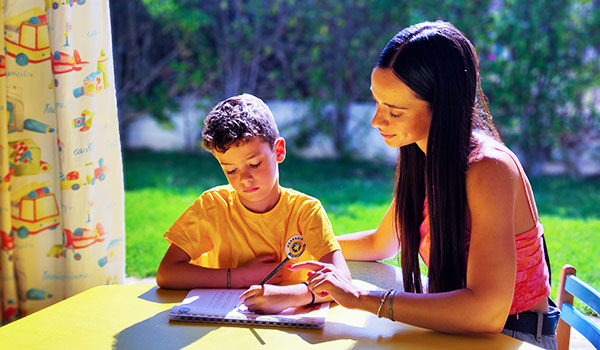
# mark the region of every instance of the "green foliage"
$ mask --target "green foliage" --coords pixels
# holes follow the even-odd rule
[[[131,107],[138,111],[144,111],[149,113],[164,127],[168,129],[173,128],[172,122],[168,115],[169,111],[174,111],[178,110],[179,106],[174,100],[170,98],[167,92],[167,86],[163,82],[159,82],[152,85],[146,95],[136,94],[129,96],[128,102]]]
[[[139,151],[124,153],[126,233],[126,272],[128,276],[145,277],[154,276],[168,245],[162,236],[175,220],[197,197],[202,191],[217,185],[225,184],[226,180],[217,162],[206,151],[199,154],[169,153]],[[327,211],[335,232],[341,234],[376,228],[388,207],[393,193],[394,169],[392,165],[350,161],[307,161],[290,156],[280,165],[281,186],[291,187],[319,198]],[[563,264],[568,263],[576,267],[579,276],[600,290],[600,274],[597,269],[600,235],[600,187],[597,179],[574,180],[566,178],[532,178],[532,184],[541,219],[545,229],[553,273],[552,296],[556,296],[558,274]],[[388,263],[399,265],[398,259],[389,259]]]
[[[599,17],[592,1],[534,1],[528,2],[512,0],[503,2],[503,6],[490,12],[491,24],[487,39],[489,43],[482,47],[482,70],[488,78],[484,80],[484,87],[488,92],[496,119],[504,128],[509,141],[513,141],[524,151],[530,164],[534,158],[548,158],[552,149],[568,147],[570,143],[583,141],[586,131],[598,130],[598,120],[590,103],[585,102],[585,94],[600,83],[600,65],[597,58],[597,44],[590,34],[590,30],[598,31]]]
[[[300,43],[295,49],[309,54],[296,56],[295,59],[305,61],[300,64],[309,68],[304,72],[298,72],[300,81],[303,75],[310,92],[309,98],[312,107],[302,122],[308,130],[313,129],[315,125],[326,124],[320,129],[333,136],[335,148],[342,157],[346,156],[348,114],[349,104],[358,101],[368,101],[372,97],[368,88],[371,71],[377,60],[379,52],[393,35],[399,30],[400,26],[408,24],[405,8],[409,5],[409,1],[378,1],[377,6],[365,1],[320,0],[306,2],[302,17],[308,30]],[[330,109],[325,109],[323,105],[329,105]]]
[[[216,100],[244,92],[250,92],[265,97],[272,94],[259,92],[275,90],[275,86],[283,85],[288,93],[293,90],[293,84],[285,84],[285,79],[278,79],[288,71],[288,57],[285,57],[284,47],[293,45],[299,33],[298,22],[295,13],[296,2],[288,0],[204,1],[184,1],[142,0],[156,20],[164,24],[164,30],[178,33],[178,45],[185,54],[178,58],[175,71],[177,84],[188,92],[190,87],[196,92]]]
[[[338,153],[345,157],[349,103],[370,101],[369,76],[380,51],[391,37],[401,29],[416,22],[439,19],[451,21],[469,37],[479,52],[483,87],[490,100],[491,109],[498,127],[508,143],[518,148],[525,155],[523,162],[534,172],[536,163],[547,159],[554,150],[571,150],[600,132],[599,119],[588,93],[600,83],[599,47],[596,40],[600,35],[600,12],[597,0],[492,1],[426,0],[421,1],[275,0],[200,1],[196,0],[136,0],[144,3],[148,11],[177,42],[178,55],[174,58],[169,72],[162,76],[172,97],[173,87],[180,93],[194,93],[214,101],[244,92],[254,93],[264,99],[290,99],[307,101],[312,107],[298,124],[305,129],[297,137],[302,143],[317,132],[333,136]],[[167,103],[162,100],[144,99],[144,103]]]
[[[164,0],[142,0],[147,9],[150,14],[158,19],[165,24],[164,31],[176,31],[184,33],[192,33],[202,29],[210,24],[211,20],[207,13],[197,6],[198,1]]]

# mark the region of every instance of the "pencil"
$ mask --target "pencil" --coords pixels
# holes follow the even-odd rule
[[[269,279],[273,277],[273,275],[283,267],[285,263],[289,261],[290,260],[289,256],[288,256],[263,280],[259,285],[264,285]]]

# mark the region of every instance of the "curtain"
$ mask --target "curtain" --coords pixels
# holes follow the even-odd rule
[[[2,314],[1,325],[10,322],[96,285],[122,283],[124,279],[124,203],[122,167],[117,116],[108,0],[1,0],[0,23],[4,29],[0,34],[0,157],[0,226],[1,244],[0,255]]]

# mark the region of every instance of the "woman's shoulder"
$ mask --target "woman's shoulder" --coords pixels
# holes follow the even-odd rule
[[[516,169],[519,163],[517,156],[504,144],[491,136],[477,132],[473,134],[472,142],[474,146],[469,156],[468,163],[469,168],[475,166],[482,167],[500,165],[504,164]]]
[[[496,184],[498,185],[502,184],[511,185],[520,177],[517,158],[512,151],[502,143],[487,135],[477,135],[475,141],[475,147],[469,159],[469,163],[467,171],[467,186],[472,185],[480,185],[484,183],[492,185]]]

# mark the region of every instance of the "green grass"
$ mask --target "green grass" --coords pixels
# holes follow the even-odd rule
[[[128,276],[145,277],[154,276],[159,263],[168,246],[162,236],[176,219],[202,191],[217,185],[225,184],[226,180],[216,161],[206,152],[192,155],[143,151],[125,151],[124,155],[126,240],[126,272]],[[339,234],[375,228],[385,212],[391,199],[394,179],[394,166],[365,162],[321,160],[309,161],[288,156],[280,168],[280,182],[282,186],[291,187],[320,199],[328,213],[335,232]],[[597,178],[576,180],[555,177],[531,179],[541,220],[544,225],[550,255],[552,271],[552,296],[556,298],[556,287],[561,266],[566,263],[576,266],[578,276],[600,290],[600,182]],[[396,264],[396,258],[386,262]]]
[[[180,153],[161,153],[137,151],[124,153],[126,236],[127,261],[126,268],[126,275],[140,277],[154,276],[159,263],[168,246],[162,236],[176,219],[193,201],[202,191],[217,185],[225,184],[226,180],[217,162],[207,153],[188,155]],[[337,232],[348,232],[375,227],[378,223],[389,202],[393,185],[394,170],[390,167],[381,167],[373,164],[356,162],[306,161],[289,157],[280,166],[280,183],[319,198],[323,203]]]

